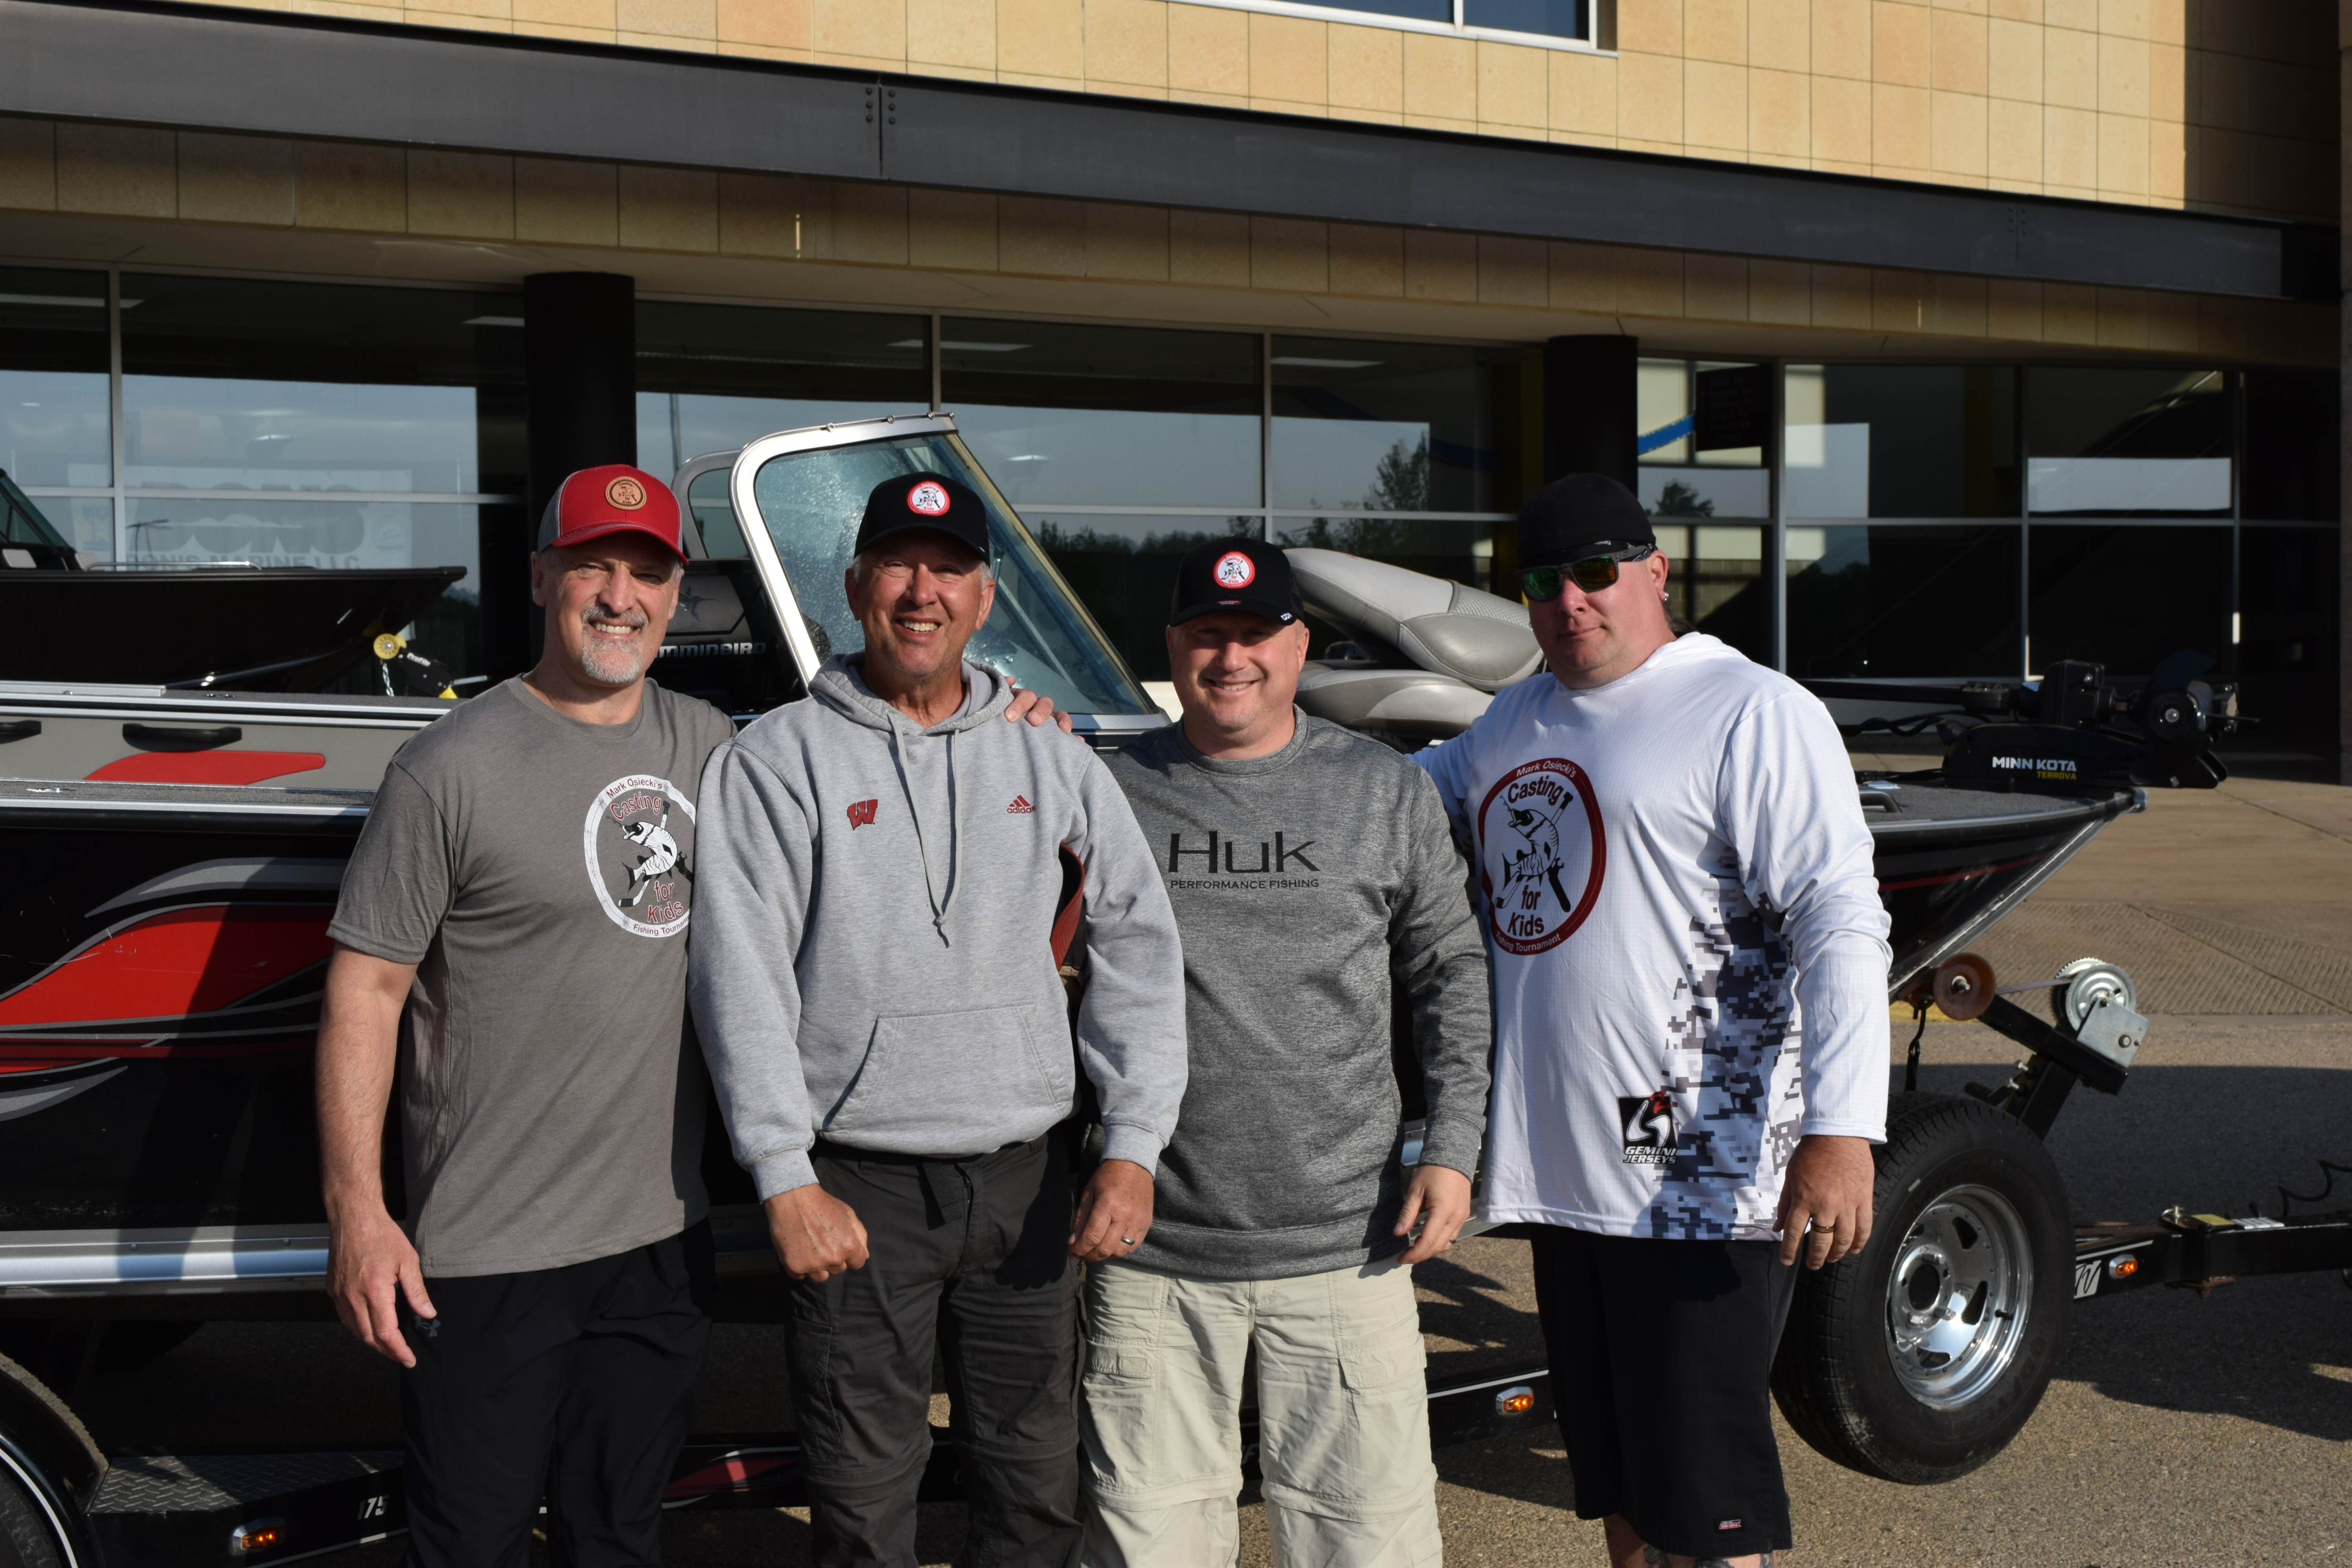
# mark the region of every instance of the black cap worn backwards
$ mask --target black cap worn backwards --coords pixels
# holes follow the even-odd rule
[[[883,540],[903,532],[924,530],[945,533],[986,559],[988,552],[988,531],[984,508],[977,493],[961,481],[931,471],[896,476],[878,484],[870,492],[856,540],[854,553],[860,554]]]
[[[1237,538],[1202,543],[1190,552],[1179,565],[1169,619],[1171,626],[1219,610],[1239,610],[1286,626],[1297,624],[1303,611],[1286,556],[1280,548],[1257,540]]]
[[[1558,565],[1595,553],[1594,545],[1655,544],[1652,521],[1635,496],[1618,482],[1600,473],[1577,473],[1565,476],[1536,491],[1522,506],[1516,522],[1517,560],[1521,567]]]

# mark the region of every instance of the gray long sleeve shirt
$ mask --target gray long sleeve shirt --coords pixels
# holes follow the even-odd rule
[[[1401,1098],[1391,1050],[1391,988],[1406,1001],[1428,1110],[1423,1160],[1469,1173],[1475,1169],[1486,1120],[1491,1025],[1486,961],[1465,895],[1465,870],[1438,795],[1420,769],[1381,744],[1300,713],[1292,742],[1266,757],[1235,762],[1204,758],[1174,724],[1138,740],[1109,761],[1159,864],[1182,940],[1190,1072],[1175,1134],[1161,1155],[1154,1223],[1136,1261],[1192,1277],[1235,1279],[1289,1278],[1341,1268],[1403,1249],[1391,1232],[1402,1195],[1397,1151]]]
[[[1173,1124],[1184,1081],[1182,997],[1175,923],[1132,816],[1097,757],[1055,730],[1003,721],[1011,691],[988,670],[966,664],[967,702],[950,719],[924,729],[869,692],[846,659],[834,658],[816,674],[809,700],[771,711],[710,759],[698,807],[698,880],[690,968],[690,999],[736,1157],[765,1198],[814,1182],[808,1152],[816,1139],[872,1152],[944,1156],[976,1154],[1041,1135],[1070,1114],[1076,1079],[1066,997],[1049,946],[1066,847],[1085,865],[1086,953],[1091,978],[1077,1020],[1076,1055],[1100,1094],[1108,1155],[1151,1168]]]

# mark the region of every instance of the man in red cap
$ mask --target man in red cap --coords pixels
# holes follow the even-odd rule
[[[464,704],[406,744],[389,766],[342,884],[318,1047],[319,1115],[334,1303],[362,1342],[401,1363],[412,1565],[520,1563],[543,1496],[556,1560],[577,1566],[657,1563],[661,1494],[685,1434],[709,1323],[710,1250],[699,1164],[706,1079],[685,1018],[686,931],[693,900],[695,794],[706,760],[733,731],[724,713],[647,679],[677,602],[684,567],[677,498],[653,475],[618,464],[572,473],[546,509],[532,564],[532,599],[544,608],[544,653],[535,668]],[[397,1085],[407,1223],[387,1212],[381,1173],[385,1106]]]
[[[708,759],[734,731],[724,713],[647,679],[677,601],[684,566],[677,499],[652,474],[616,464],[571,474],[543,514],[530,580],[544,616],[544,653],[535,668],[467,702],[406,744],[389,766],[342,885],[318,1048],[319,1117],[333,1300],[347,1328],[402,1367],[411,1564],[520,1565],[543,1498],[555,1559],[574,1568],[658,1563],[661,1496],[684,1436],[709,1320],[710,1248],[699,1163],[707,1078],[686,1011],[686,932],[696,895],[696,796]],[[405,1224],[387,1212],[381,1172],[385,1109],[395,1084],[400,1097]]]

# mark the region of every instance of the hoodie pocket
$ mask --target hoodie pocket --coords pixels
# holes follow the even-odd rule
[[[878,1017],[856,1079],[826,1123],[825,1131],[909,1153],[979,1153],[1042,1131],[1067,1110],[1073,1069],[1066,1046],[1055,1061],[1045,1054],[1045,1027],[1058,1016],[1051,1005],[1022,1005]]]

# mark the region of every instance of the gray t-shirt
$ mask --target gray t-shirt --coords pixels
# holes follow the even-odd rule
[[[428,1276],[458,1277],[547,1269],[618,1253],[674,1235],[707,1212],[699,1165],[706,1078],[686,1014],[686,933],[692,900],[695,795],[708,757],[734,732],[718,709],[646,683],[639,715],[626,725],[592,725],[560,714],[516,679],[465,704],[404,745],[391,763],[351,861],[330,935],[345,947],[419,968],[403,1019],[397,1077],[409,1226]]]
[[[1293,741],[1264,758],[1225,762],[1202,756],[1175,723],[1138,739],[1108,759],[1161,870],[1182,942],[1190,1073],[1176,1131],[1160,1157],[1153,1223],[1135,1261],[1198,1279],[1266,1279],[1331,1271],[1403,1250],[1391,1234],[1402,1186],[1397,1159],[1401,1095],[1391,1047],[1392,993],[1406,1011],[1428,1111],[1423,1160],[1473,1173],[1486,1121],[1491,1031],[1486,962],[1466,898],[1465,868],[1437,794],[1423,772],[1383,744],[1300,713]]]

